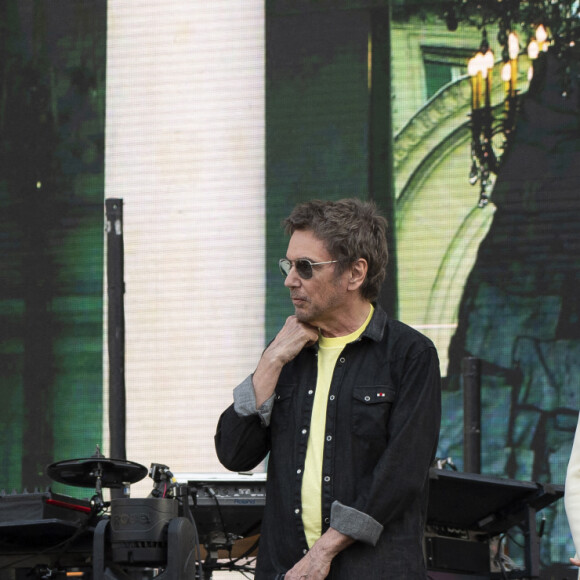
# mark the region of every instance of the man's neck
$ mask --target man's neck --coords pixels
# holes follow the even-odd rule
[[[371,302],[361,299],[354,302],[351,308],[343,308],[340,313],[340,316],[330,321],[320,325],[320,331],[323,336],[329,338],[344,336],[351,334],[360,328],[364,323],[369,315],[371,307]]]

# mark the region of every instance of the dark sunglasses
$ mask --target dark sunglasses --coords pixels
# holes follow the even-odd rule
[[[279,259],[279,268],[284,277],[288,276],[292,267],[294,266],[300,278],[307,280],[312,278],[313,274],[313,266],[315,266],[336,263],[340,260],[336,260],[321,262],[316,262],[314,263],[307,259],[299,259],[292,262],[286,258]]]

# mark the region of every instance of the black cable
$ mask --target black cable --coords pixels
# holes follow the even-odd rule
[[[240,560],[245,558],[255,550],[258,544],[258,540],[242,555],[234,559],[232,555],[233,542],[231,540],[232,535],[228,533],[225,521],[219,500],[215,491],[210,487],[206,485],[205,489],[208,494],[214,501],[217,510],[225,541],[227,542],[225,548],[229,555],[229,560],[226,564],[217,562],[208,566],[209,570],[223,570],[236,571],[242,573],[245,577],[245,573],[248,572],[254,575],[256,570],[248,564],[237,564]],[[252,562],[255,563],[255,558]]]
[[[214,501],[216,506],[222,528],[222,530],[224,537],[228,543],[227,549],[230,554],[231,559],[231,548],[232,550],[231,542],[228,541],[228,538],[230,534],[227,533],[225,522],[219,501],[215,492],[209,485],[206,489],[207,492]]]
[[[189,506],[189,489],[186,485],[186,491],[185,496],[181,495],[178,500],[181,501],[183,513],[192,525],[194,533],[194,552],[196,563],[197,574],[199,579],[203,580],[204,577],[201,554],[201,547],[199,539],[199,536],[195,520]]]
[[[243,554],[239,556],[234,560],[232,561],[235,563],[241,560],[248,558],[253,551],[258,547],[259,543],[259,537]]]

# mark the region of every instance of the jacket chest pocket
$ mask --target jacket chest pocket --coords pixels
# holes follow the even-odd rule
[[[391,385],[374,385],[368,386],[362,385],[355,387],[353,391],[352,411],[352,429],[354,434],[366,438],[378,438],[382,439],[386,438],[387,427],[393,402],[394,402],[396,393],[395,387]]]

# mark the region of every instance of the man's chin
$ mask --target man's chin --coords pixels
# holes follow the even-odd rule
[[[302,310],[295,308],[295,315],[297,319],[301,322],[309,322],[309,316]]]
[[[295,306],[295,315],[297,319],[301,322],[306,323],[311,323],[312,319],[312,317],[310,313],[304,308],[302,308]]]
[[[295,315],[298,321],[313,327],[318,328],[319,324],[319,321],[313,313],[304,311],[300,311],[297,309],[295,309]]]

